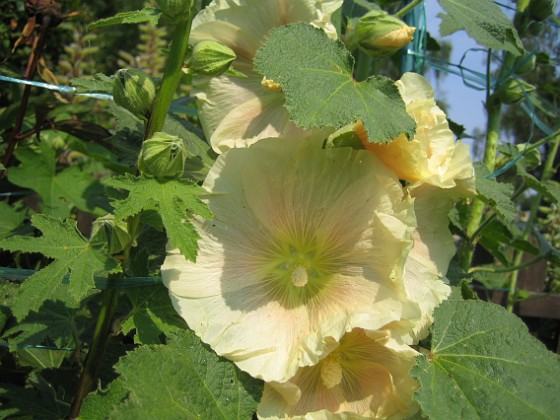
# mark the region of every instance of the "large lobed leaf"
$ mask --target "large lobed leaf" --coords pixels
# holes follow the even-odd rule
[[[16,185],[34,190],[40,195],[42,203],[42,212],[53,217],[67,217],[74,206],[81,210],[99,215],[106,213],[98,204],[102,202],[103,188],[99,182],[77,166],[71,166],[58,172],[55,152],[47,143],[39,143],[37,148],[26,147],[17,149],[16,156],[20,162],[19,166],[11,168],[8,174],[9,181]]]
[[[102,412],[105,417],[117,420],[134,418],[151,419],[222,419],[226,420],[249,419],[255,411],[262,391],[262,383],[237,369],[231,362],[219,357],[202,343],[190,330],[185,330],[173,337],[169,345],[142,346],[121,359],[115,367],[120,377],[110,384],[107,391],[91,395],[86,400],[80,418],[87,419],[97,419]]]
[[[120,219],[135,215],[145,208],[150,208],[155,205],[166,229],[171,245],[180,249],[184,256],[193,261],[195,260],[197,253],[197,241],[200,237],[189,220],[190,212],[208,219],[212,217],[211,210],[197,197],[205,191],[187,179],[162,179],[149,177],[144,175],[137,177],[127,174],[128,175],[108,179],[104,182],[111,187],[124,189],[130,191],[126,199],[113,202],[115,209],[115,217]]]
[[[498,305],[475,300],[450,300],[443,303],[435,312],[435,321],[432,331],[432,346],[428,356],[421,356],[412,373],[419,380],[420,388],[415,397],[420,404],[424,415],[434,419],[509,419],[555,419],[560,411],[559,387],[560,363],[558,356],[548,351],[543,344],[529,334],[526,327],[521,320]]]
[[[122,326],[123,333],[128,334],[132,329],[136,329],[136,333],[134,337],[134,341],[139,344],[161,344],[160,335],[164,334],[168,336],[178,331],[186,328],[186,324],[178,315],[171,303],[167,289],[162,285],[155,286],[134,288],[126,291],[127,296],[132,306],[131,310]]]
[[[44,301],[51,299],[55,300],[60,294],[59,288],[67,287],[67,294],[66,303],[71,307],[87,295],[89,291],[95,287],[94,275],[102,273],[109,273],[118,271],[120,267],[117,261],[107,256],[103,250],[94,248],[89,242],[78,230],[75,221],[67,220],[63,222],[58,219],[36,213],[32,218],[32,224],[42,232],[43,236],[39,237],[16,236],[8,239],[0,240],[0,248],[14,252],[18,251],[23,252],[40,253],[53,260],[49,265],[32,275],[22,283],[16,296],[13,301],[12,309],[13,315],[20,320],[32,310],[37,311]],[[69,273],[68,285],[64,279]]]
[[[404,103],[394,82],[384,76],[374,76],[362,82],[355,81],[352,76],[353,62],[351,54],[346,50],[341,42],[330,40],[324,32],[305,23],[297,23],[284,26],[273,30],[265,44],[257,51],[254,63],[257,71],[280,85],[286,97],[286,106],[293,121],[298,125],[306,129],[316,127],[331,126],[338,128],[361,119],[367,131],[369,140],[373,142],[387,142],[404,133],[408,138],[413,137],[415,130],[415,122],[406,112]]]
[[[513,187],[511,184],[499,182],[494,178],[486,178],[490,173],[484,165],[479,163],[475,164],[476,180],[476,188],[479,198],[495,210],[498,215],[505,221],[510,223],[515,220],[517,213],[516,209],[512,201],[513,192]]]
[[[523,54],[525,50],[514,26],[510,19],[504,14],[500,7],[490,0],[438,0],[439,4],[448,14],[442,16],[443,20],[440,29],[441,35],[447,35],[458,30],[464,29],[473,38],[479,43],[489,48],[505,50],[517,55]]]

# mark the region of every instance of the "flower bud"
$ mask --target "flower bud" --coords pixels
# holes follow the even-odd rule
[[[112,214],[108,214],[95,220],[92,225],[91,242],[93,244],[99,243],[97,244],[108,243],[108,255],[113,255],[123,251],[123,250],[132,245],[132,239],[128,231],[126,221],[116,220]]]
[[[188,72],[209,76],[218,76],[228,70],[233,62],[236,58],[235,52],[230,48],[216,41],[206,40],[197,43],[192,51],[192,55],[188,64]]]
[[[156,89],[154,84],[150,77],[142,71],[137,69],[122,69],[117,72],[113,85],[113,99],[119,105],[125,108],[138,117],[143,118],[150,109],[156,93]]]
[[[185,17],[185,18],[189,16],[190,10],[193,4],[193,0],[156,0],[156,3],[163,13],[165,15],[171,18],[178,18]]]
[[[157,177],[174,177],[183,174],[185,164],[188,154],[183,140],[176,136],[173,136],[162,132],[154,133],[152,138],[144,141],[138,162],[138,167],[141,173]]]
[[[504,104],[514,104],[519,102],[523,100],[527,94],[535,90],[535,86],[532,85],[520,79],[508,79],[507,81],[500,85],[497,90],[497,94],[500,101]]]
[[[556,4],[556,0],[531,0],[528,9],[529,16],[534,20],[541,21],[545,20],[553,14]]]
[[[407,44],[412,41],[415,28],[407,25],[402,20],[383,11],[377,10],[372,10],[356,21],[354,29],[350,31],[349,39],[350,49],[354,49],[358,47],[369,55],[375,57],[381,57],[391,55]]]
[[[529,56],[525,55],[516,59],[513,65],[513,68],[516,74],[523,74],[527,73],[531,71],[535,68],[536,62],[536,55],[533,54]]]

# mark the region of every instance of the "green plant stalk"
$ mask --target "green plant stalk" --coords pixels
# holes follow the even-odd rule
[[[398,17],[402,17],[405,15],[414,8],[420,4],[423,0],[413,0],[407,5],[395,13],[395,16]]]
[[[186,54],[192,18],[190,14],[187,19],[176,24],[171,44],[169,57],[162,82],[154,100],[145,131],[145,139],[150,138],[154,133],[162,130],[172,99],[183,75],[182,71],[183,59]],[[102,304],[91,346],[88,353],[77,391],[73,399],[69,416],[72,419],[77,418],[84,400],[95,384],[99,363],[104,352],[109,336],[112,322],[118,302],[119,289],[109,289],[102,292],[103,296]],[[123,276],[132,244],[136,239],[141,229],[140,214],[131,217],[127,220],[128,230],[133,241],[123,252],[121,263],[123,269],[119,276]]]
[[[111,327],[118,303],[119,289],[107,289],[102,292],[103,297],[100,312],[97,321],[91,347],[88,352],[78,387],[73,399],[69,416],[70,419],[77,418],[81,409],[84,400],[88,393],[92,391],[96,382],[99,363],[105,351],[106,345],[111,331]],[[140,218],[140,213],[128,218],[127,223],[132,240],[122,253],[122,259],[121,263],[122,271],[108,278],[112,279],[124,277],[124,270],[131,251],[132,245],[136,240],[140,232],[141,227]]]
[[[541,178],[541,182],[545,182],[551,179],[554,173],[554,163],[560,144],[560,134],[556,133],[556,137],[554,139],[543,168],[543,172]],[[533,224],[537,217],[538,211],[542,198],[542,194],[538,193],[533,200],[530,212],[523,234],[523,239],[527,240],[529,238]],[[515,297],[519,271],[512,271],[509,286],[510,291],[505,309],[512,313],[516,301]],[[515,254],[512,264],[514,266],[521,266],[524,251],[518,250]],[[528,266],[538,262],[538,258],[526,264]]]
[[[84,400],[87,395],[94,387],[97,377],[98,366],[105,349],[110,334],[112,320],[114,316],[118,302],[118,289],[108,289],[103,291],[103,298],[100,312],[97,321],[91,347],[88,352],[84,368],[81,375],[79,385],[73,399],[69,415],[70,420],[78,417]]]
[[[496,163],[496,156],[501,126],[501,113],[502,109],[501,104],[497,98],[490,93],[490,79],[491,49],[488,53],[486,74],[487,80],[486,108],[488,113],[487,128],[487,135],[484,154],[483,163],[490,172],[494,171]],[[465,234],[468,239],[463,242],[458,254],[460,264],[464,271],[467,272],[472,262],[475,247],[477,239],[474,235],[475,232],[480,232],[479,227],[482,221],[485,205],[480,199],[474,198],[467,217],[467,222]],[[500,80],[508,73],[514,61],[515,57],[510,53],[506,53],[505,57],[498,76]]]
[[[168,111],[183,74],[182,69],[183,61],[187,51],[192,19],[190,15],[187,19],[179,22],[174,29],[168,60],[163,78],[159,89],[154,100],[145,133],[145,139],[151,138],[154,133],[162,130]]]

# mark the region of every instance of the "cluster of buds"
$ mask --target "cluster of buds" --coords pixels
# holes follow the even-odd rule
[[[372,10],[363,16],[350,22],[349,28],[348,45],[351,50],[358,48],[373,57],[383,57],[393,54],[413,40],[413,36],[415,28],[409,26],[404,22],[398,18],[380,10]]]

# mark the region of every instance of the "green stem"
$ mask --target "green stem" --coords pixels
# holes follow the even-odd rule
[[[162,82],[154,100],[145,134],[146,139],[150,138],[156,132],[161,131],[174,95],[178,87],[183,74],[182,69],[184,58],[187,51],[191,25],[192,20],[190,15],[187,19],[176,24],[170,48],[168,60]]]
[[[520,263],[507,267],[498,269],[487,267],[472,267],[469,271],[469,273],[478,272],[502,273],[512,272],[516,273],[520,270],[531,266],[544,259],[545,255],[544,254],[538,256],[531,260],[525,263]],[[508,290],[513,290],[512,288]]]
[[[495,170],[497,148],[499,141],[499,135],[501,127],[501,103],[495,96],[491,94],[491,82],[490,78],[491,74],[491,50],[488,51],[486,75],[487,77],[486,102],[486,107],[488,115],[487,126],[487,134],[483,162],[486,168],[491,172]],[[468,271],[471,264],[476,243],[476,238],[474,234],[479,232],[479,229],[485,209],[485,205],[479,198],[474,198],[467,218],[466,235],[470,239],[464,242],[459,250],[459,261],[463,270]],[[508,73],[514,61],[515,57],[510,53],[506,53],[498,78],[501,79]]]
[[[560,135],[557,131],[543,168],[543,172],[541,178],[541,182],[545,182],[551,179],[554,174],[554,162],[559,149],[560,141]],[[522,238],[526,240],[529,238],[533,224],[537,217],[542,197],[542,193],[538,193],[533,200],[530,214],[526,223]],[[510,278],[509,290],[511,291],[508,297],[506,308],[509,312],[512,312],[515,304],[515,290],[517,286],[519,271],[513,271]],[[515,255],[512,264],[521,268],[526,268],[521,263],[524,253],[523,251],[518,250]],[[531,264],[538,261],[531,261]]]
[[[424,0],[414,0],[400,10],[395,13],[395,16],[398,17],[402,17],[422,2]]]
[[[105,349],[109,336],[113,317],[115,313],[118,301],[118,289],[108,289],[103,291],[103,297],[101,309],[97,322],[93,338],[92,345],[88,353],[77,390],[73,399],[69,416],[70,420],[78,417],[81,407],[86,396],[93,388],[97,379],[97,372],[100,361]]]

